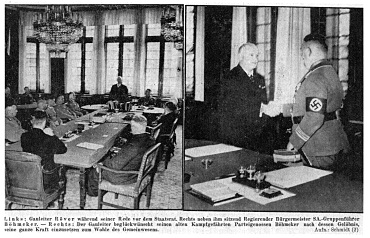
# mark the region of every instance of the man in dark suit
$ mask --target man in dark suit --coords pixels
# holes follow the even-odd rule
[[[337,117],[336,112],[340,109],[344,95],[340,81],[336,72],[332,65],[327,60],[327,46],[325,42],[325,37],[317,34],[310,34],[305,37],[301,47],[303,62],[308,71],[297,85],[293,103],[292,114],[293,125],[292,132],[287,149],[289,150],[294,149],[299,150],[304,158],[304,164],[322,169],[335,170],[336,164],[342,155],[349,147],[349,143],[341,122]]]
[[[20,104],[31,104],[35,102],[35,101],[31,93],[30,94],[30,90],[29,87],[24,87],[24,92],[25,90],[24,94],[21,95],[20,100]]]
[[[177,117],[177,112],[176,114],[177,107],[172,102],[168,102],[165,104],[164,113],[164,114],[159,117],[159,118],[153,123],[158,124],[162,123],[159,137],[160,136],[164,134],[170,134],[172,129],[173,123]]]
[[[124,85],[122,83],[122,78],[123,77],[119,76],[117,78],[117,84],[112,85],[109,97],[108,105],[109,105],[111,109],[115,108],[115,105],[119,105],[120,103],[124,103],[128,101],[128,88]]]
[[[21,144],[23,151],[38,155],[42,158],[41,162],[45,171],[50,171],[57,167],[54,160],[54,154],[61,154],[66,153],[67,149],[63,142],[59,140],[57,136],[55,136],[50,128],[45,128],[47,119],[47,114],[43,111],[35,111],[33,116],[32,123],[33,127],[31,131],[22,134],[21,139]],[[58,186],[59,179],[58,174],[54,173],[51,175],[44,174],[44,188],[46,189]]]
[[[155,142],[146,131],[147,121],[145,117],[141,115],[135,115],[131,121],[131,132],[132,136],[128,140],[122,147],[120,151],[115,156],[111,156],[107,158],[102,162],[104,166],[114,169],[124,171],[139,171],[143,155],[149,148],[155,144]],[[109,171],[103,170],[102,175],[103,179],[110,181],[113,184],[128,184],[136,182],[137,178],[137,174],[119,174],[113,173]],[[98,175],[97,170],[93,169],[89,171],[88,180],[88,194],[91,196],[97,196],[98,182]]]
[[[155,97],[154,99],[151,95],[151,89],[146,89],[145,93],[145,97],[141,97],[138,101],[138,104],[144,106],[154,106],[156,102]]]
[[[271,145],[267,145],[267,135],[263,134],[263,130],[270,118],[260,113],[261,105],[267,103],[267,96],[265,86],[265,81],[262,76],[255,72],[258,60],[258,50],[257,46],[251,43],[246,43],[239,47],[239,64],[231,70],[223,83],[221,90],[220,105],[220,125],[221,129],[220,138],[225,143],[261,152],[265,152],[271,150]]]

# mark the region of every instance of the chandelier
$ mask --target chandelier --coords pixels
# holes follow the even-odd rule
[[[34,36],[38,39],[40,43],[45,43],[49,51],[55,52],[58,54],[61,52],[68,52],[68,45],[71,44],[76,43],[82,35],[83,25],[80,18],[79,14],[73,13],[70,6],[58,6],[52,5],[46,7],[46,11],[43,13],[37,13],[34,17],[33,28],[34,26]]]
[[[183,30],[182,15],[182,6],[176,6],[174,7],[168,7],[164,9],[163,9],[161,21],[161,35],[164,37],[165,41],[173,42],[182,43],[182,42],[184,38]]]

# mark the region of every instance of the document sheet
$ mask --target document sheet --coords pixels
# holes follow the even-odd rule
[[[242,148],[237,147],[229,145],[223,144],[217,144],[215,145],[211,145],[198,147],[190,148],[185,150],[185,155],[191,157],[195,158],[198,157],[213,155],[218,154],[230,152],[241,150]]]
[[[332,173],[331,171],[322,170],[306,166],[292,166],[294,167],[289,167],[273,171],[266,173],[266,181],[270,182],[272,185],[277,186],[283,188],[289,188],[315,180]]]

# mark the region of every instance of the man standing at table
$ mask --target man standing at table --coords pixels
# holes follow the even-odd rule
[[[121,150],[117,154],[106,159],[102,162],[104,166],[117,170],[126,171],[139,171],[143,155],[149,148],[155,144],[155,142],[146,131],[147,121],[145,117],[141,115],[135,115],[131,121],[131,131],[132,137],[122,146]],[[121,174],[113,173],[109,171],[103,170],[102,173],[102,177],[107,180],[113,184],[130,184],[136,182],[137,174]],[[88,194],[91,196],[97,196],[98,184],[98,174],[96,170],[92,169],[88,176]]]
[[[297,85],[293,103],[292,114],[293,125],[292,132],[287,148],[288,150],[295,149],[300,151],[306,165],[327,170],[335,170],[344,152],[348,150],[349,144],[341,122],[337,117],[336,112],[341,108],[342,100],[344,96],[343,90],[337,74],[334,68],[327,60],[327,47],[324,36],[316,34],[309,34],[304,39],[301,49],[302,57],[305,67],[309,70]]]
[[[126,103],[124,102],[128,101],[128,90],[126,86],[122,84],[122,78],[123,77],[119,76],[117,78],[117,84],[112,85],[109,97],[109,99],[108,103],[111,109],[113,109],[115,104],[117,105],[121,103]]]
[[[251,43],[245,43],[239,47],[239,64],[230,71],[223,84],[221,89],[220,106],[220,125],[221,129],[220,138],[225,143],[261,152],[268,153],[272,146],[263,131],[269,119],[268,116],[260,114],[261,105],[267,103],[267,96],[265,86],[265,79],[255,71],[258,61],[258,50],[257,46]]]
[[[56,168],[56,164],[54,162],[54,154],[62,154],[67,152],[67,148],[62,141],[59,140],[57,136],[54,135],[52,129],[44,127],[46,126],[47,114],[43,111],[35,111],[33,116],[32,125],[33,129],[30,131],[23,134],[21,138],[21,144],[23,151],[38,155],[40,156],[42,160],[41,163],[45,171],[51,171]],[[57,173],[53,173],[49,175],[46,173],[44,176],[44,189],[53,188],[58,185],[59,177]]]

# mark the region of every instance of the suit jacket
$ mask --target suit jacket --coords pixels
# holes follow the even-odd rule
[[[75,117],[72,111],[64,104],[59,104],[61,105],[55,105],[54,107],[57,117],[61,119],[66,119],[71,120],[75,118]]]
[[[143,155],[149,148],[155,144],[154,140],[150,138],[150,135],[145,133],[146,134],[133,135],[131,139],[125,144],[123,146],[119,153],[115,156],[107,159],[103,161],[104,166],[114,169],[124,171],[139,171]],[[109,181],[114,184],[128,184],[136,182],[137,174],[115,174],[109,171],[103,170],[102,174],[103,178]]]
[[[67,103],[67,107],[78,116],[81,116],[85,114],[83,110],[80,108],[79,104],[75,101],[68,101]]]
[[[6,131],[5,135],[5,139],[11,142],[15,142],[20,140],[22,133],[26,132],[27,131],[23,129],[21,125],[21,123],[16,117],[12,118],[5,117],[5,127]]]
[[[63,142],[59,140],[57,136],[51,136],[46,134],[40,129],[35,128],[30,131],[22,134],[21,141],[21,145],[24,152],[32,153],[38,155],[42,158],[42,164],[45,170],[50,170],[55,168],[54,158],[54,154],[61,154],[66,153],[67,149]]]
[[[22,94],[20,98],[20,104],[31,104],[35,102],[34,98],[33,98],[32,94]]]
[[[339,151],[347,149],[349,145],[348,140],[340,120],[335,120],[324,121],[325,114],[334,112],[341,108],[342,100],[344,95],[342,87],[335,69],[326,61],[322,61],[311,67],[311,68],[297,86],[293,106],[293,116],[304,116],[299,124],[293,125],[290,141],[293,145],[295,149],[301,149],[308,156],[324,156],[337,154]]]
[[[156,101],[155,98],[151,97],[141,97],[140,99],[139,97],[138,104],[141,105],[146,106],[155,105]]]
[[[221,86],[221,93],[219,101],[220,132],[219,136],[223,142],[250,149],[257,150],[255,145],[262,132],[263,120],[259,115],[260,113],[261,103],[267,103],[267,97],[265,87],[265,81],[263,77],[255,72],[250,78],[240,65],[238,65],[231,70],[229,74],[225,78]]]
[[[122,84],[118,87],[117,84],[115,84],[111,87],[110,96],[110,100],[116,100],[122,103],[126,102],[128,97],[128,90],[126,86]]]
[[[160,133],[160,135],[165,134],[170,134],[171,132],[172,127],[175,120],[177,116],[174,112],[172,112],[165,115],[163,115],[157,120],[158,124],[161,123],[162,123]]]

